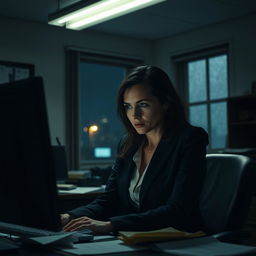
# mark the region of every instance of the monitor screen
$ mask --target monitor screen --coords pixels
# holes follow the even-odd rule
[[[46,107],[42,78],[38,77],[32,78],[6,84],[0,85],[0,168],[0,203],[1,207],[0,216],[0,221],[40,228],[56,231],[60,229],[60,221],[56,209],[56,201],[57,195],[54,164],[49,132]]]

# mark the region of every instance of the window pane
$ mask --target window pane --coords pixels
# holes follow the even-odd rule
[[[204,60],[199,60],[197,61],[193,61],[188,63],[188,75],[189,95],[189,101],[190,103],[195,102],[206,100],[206,61]]]
[[[222,102],[220,103],[213,103],[210,105],[211,117],[211,144],[212,148],[223,148],[226,146],[227,130],[227,106],[226,102]]]
[[[209,59],[209,70],[210,90],[210,99],[216,99],[223,98],[227,97],[228,86],[227,71],[227,58],[226,54],[221,56],[213,57]]]
[[[80,158],[81,162],[92,160],[109,160],[115,158],[116,147],[119,140],[123,133],[121,122],[118,120],[116,112],[116,100],[118,88],[126,73],[126,69],[122,67],[82,62],[84,63],[80,63],[80,122],[81,120],[80,129]]]
[[[203,105],[192,106],[191,105],[189,109],[190,123],[193,125],[198,126],[203,128],[207,131],[208,130],[207,119],[207,109],[206,104],[201,104]]]

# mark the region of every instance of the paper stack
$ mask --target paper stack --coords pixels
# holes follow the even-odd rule
[[[180,231],[172,227],[167,227],[169,228],[164,228],[162,229],[144,232],[121,231],[120,230],[118,238],[127,244],[135,244],[149,242],[167,241],[168,240],[182,239],[193,238],[202,236],[206,235],[205,233],[200,231],[200,232],[191,233],[182,231]]]

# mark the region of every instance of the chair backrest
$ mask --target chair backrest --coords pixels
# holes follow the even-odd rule
[[[243,155],[229,154],[209,154],[206,156],[207,162],[207,173],[204,184],[200,201],[200,208],[204,226],[206,232],[213,233],[226,231],[239,230],[245,223],[249,210],[252,197],[255,191],[254,191],[256,176],[256,166],[255,161],[248,157]]]

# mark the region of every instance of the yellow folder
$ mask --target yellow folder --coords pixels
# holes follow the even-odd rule
[[[176,229],[172,227],[167,227],[169,228],[165,228],[151,231],[140,232],[126,231],[120,231],[119,234],[118,238],[127,244],[135,244],[148,242],[167,241],[167,240],[182,239],[193,238],[202,236],[206,235],[205,233],[201,231],[192,233],[181,231]]]

